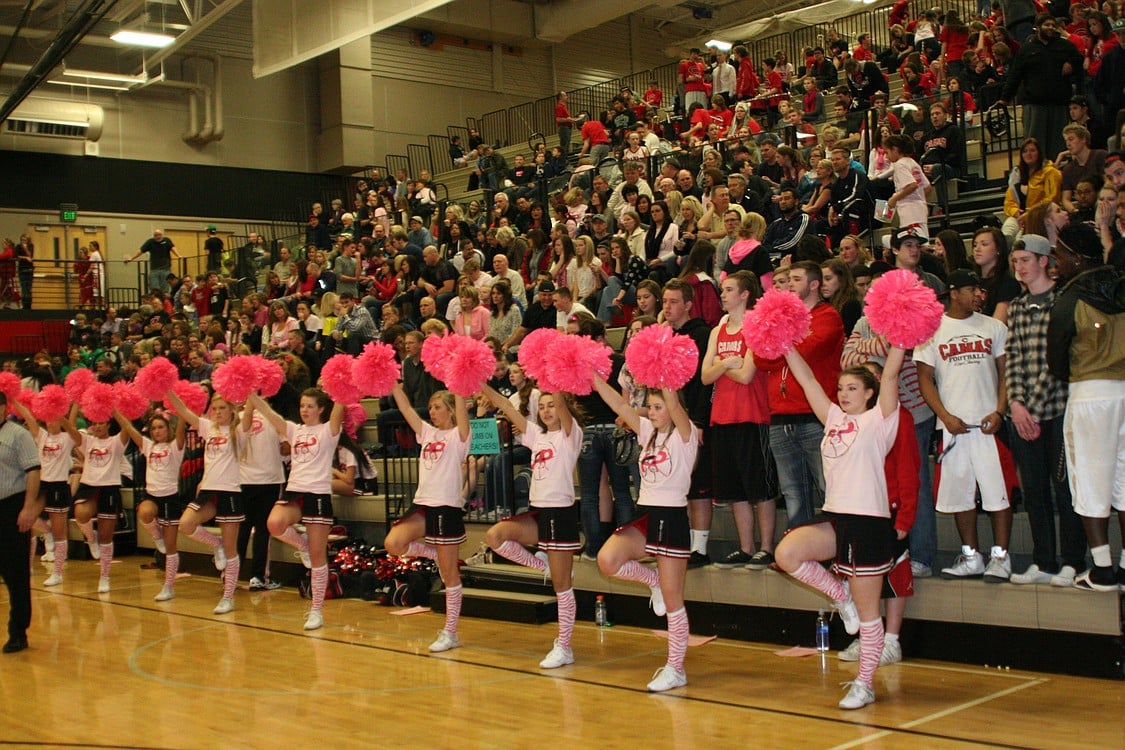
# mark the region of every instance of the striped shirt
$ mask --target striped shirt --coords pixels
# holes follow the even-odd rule
[[[0,498],[6,498],[26,490],[26,472],[40,469],[39,449],[27,430],[9,421],[5,421],[0,427]]]
[[[884,366],[890,346],[885,340],[872,331],[866,317],[861,317],[845,343],[841,358],[841,367],[846,368],[872,362]],[[899,395],[900,405],[910,411],[915,425],[933,416],[933,412],[926,404],[922,397],[918,380],[917,368],[912,356],[908,353],[904,360],[899,377]]]
[[[1042,295],[1023,294],[1011,302],[1009,309],[1009,334],[1005,379],[1009,403],[1018,401],[1024,405],[1036,421],[1043,421],[1061,416],[1065,411],[1069,385],[1050,374],[1047,364],[1047,334],[1050,312],[1056,298],[1056,288],[1052,288]]]

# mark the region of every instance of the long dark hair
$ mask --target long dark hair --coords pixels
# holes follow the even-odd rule
[[[1037,139],[1033,137],[1028,137],[1020,144],[1020,157],[1018,161],[1018,166],[1021,184],[1027,184],[1032,176],[1042,169],[1045,161],[1042,147]],[[1038,153],[1038,159],[1033,165],[1029,165],[1022,159],[1022,151],[1029,145],[1035,145]]]
[[[957,230],[947,229],[937,233],[936,239],[941,240],[944,250],[945,256],[943,260],[947,273],[957,269],[970,269],[971,265],[966,252],[964,242]]]
[[[513,304],[513,297],[510,283],[505,280],[498,280],[493,284],[492,289],[500,291],[503,300],[500,306],[491,303],[492,311],[492,317],[498,318],[507,315]]]

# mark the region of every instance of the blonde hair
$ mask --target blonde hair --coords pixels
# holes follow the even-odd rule
[[[454,394],[447,390],[440,390],[433,393],[428,400],[427,405],[431,404],[436,400],[440,400],[450,409],[453,426],[457,427],[457,419],[456,404]]]
[[[337,294],[333,292],[325,292],[321,299],[320,305],[317,315],[322,318],[334,314],[334,307],[339,299]]]
[[[760,240],[764,235],[767,225],[765,218],[761,215],[755,212],[748,212],[745,216],[741,224],[738,235],[742,239],[756,239]]]
[[[703,217],[704,211],[701,201],[693,195],[689,195],[682,198],[680,205],[680,210],[678,213],[682,215],[683,208],[688,208],[692,210],[694,219],[697,223]]]
[[[503,226],[496,229],[495,235],[498,243],[502,245],[506,245],[515,239],[515,231],[509,226]]]
[[[594,246],[593,239],[587,235],[579,235],[575,240],[575,255],[577,263],[577,267],[581,268],[590,264],[594,255]],[[638,217],[637,224],[640,224]]]
[[[668,207],[668,220],[674,221],[679,217],[681,205],[683,200],[683,194],[677,190],[668,191],[664,196],[664,201]]]
[[[584,192],[579,188],[572,188],[565,193],[563,199],[565,204],[569,207],[577,206],[583,203],[585,199]]]

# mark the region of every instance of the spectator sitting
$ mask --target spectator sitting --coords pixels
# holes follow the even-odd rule
[[[460,287],[458,294],[462,311],[457,316],[452,327],[455,334],[468,336],[479,341],[484,340],[489,334],[490,317],[491,317],[489,308],[481,304],[478,290],[471,285],[465,285]]]

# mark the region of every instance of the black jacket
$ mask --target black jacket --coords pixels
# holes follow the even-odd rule
[[[1002,92],[1002,98],[1010,102],[1018,91],[1020,104],[1067,106],[1073,94],[1073,87],[1082,71],[1083,57],[1073,44],[1058,37],[1045,44],[1036,35],[1032,35],[1020,48],[1011,64]],[[1064,64],[1069,62],[1072,69],[1071,75],[1064,75],[1062,69]]]
[[[693,317],[677,330],[677,334],[689,336],[695,343],[698,349],[698,358],[697,369],[691,380],[681,389],[689,416],[695,425],[706,428],[710,423],[712,393],[712,386],[703,384],[701,377],[702,362],[705,356],[710,337],[711,329],[701,317]]]

